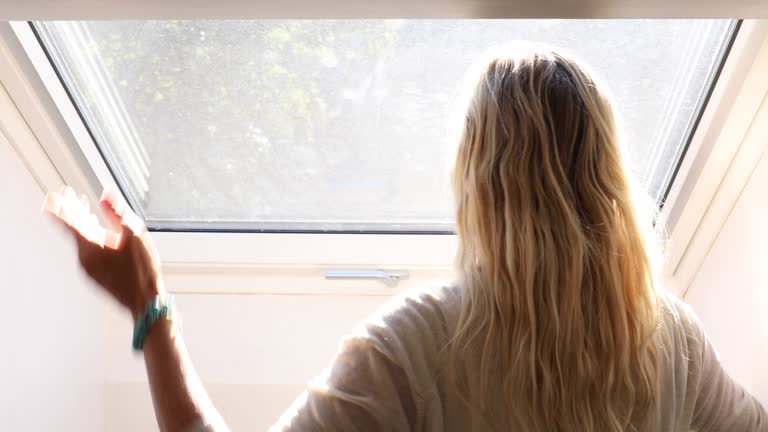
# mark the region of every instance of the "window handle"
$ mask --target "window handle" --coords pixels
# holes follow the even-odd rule
[[[325,279],[375,279],[394,284],[409,276],[408,271],[382,270],[329,270],[325,272]]]

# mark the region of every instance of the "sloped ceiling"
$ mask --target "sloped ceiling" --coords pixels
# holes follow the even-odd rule
[[[247,18],[540,18],[763,18],[768,18],[768,0],[390,0],[386,1],[330,0],[159,0],[23,0],[0,0],[0,20],[58,19],[140,19]]]

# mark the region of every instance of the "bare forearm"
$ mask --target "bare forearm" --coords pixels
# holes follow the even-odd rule
[[[160,272],[160,260],[148,231],[141,220],[130,208],[116,189],[106,189],[100,201],[100,208],[109,228],[102,226],[97,215],[92,212],[85,196],[78,198],[71,188],[67,188],[61,193],[47,194],[43,209],[59,220],[73,235],[77,243],[80,264],[88,275],[131,313],[135,324],[140,323],[139,332],[148,331],[143,340],[143,351],[158,424],[163,432],[186,431],[201,425],[209,425],[204,430],[227,431],[226,427],[213,406],[194,368],[184,345],[171,322],[163,318],[156,322],[150,322],[144,314],[157,311],[155,301],[163,302],[167,300]]]
[[[100,208],[109,228],[102,226],[97,215],[92,212],[85,196],[78,198],[70,187],[61,192],[46,195],[43,209],[61,222],[73,235],[77,243],[79,261],[85,273],[131,313],[135,323],[141,323],[140,331],[148,330],[142,344],[158,425],[163,432],[187,431],[199,425],[210,425],[205,430],[227,431],[226,427],[214,408],[195,371],[179,335],[175,334],[172,322],[162,318],[157,322],[148,322],[145,314],[150,306],[156,307],[154,302],[167,300],[160,272],[160,260],[148,231],[141,220],[130,208],[116,189],[106,189],[100,201]]]
[[[164,432],[188,431],[196,425],[205,424],[209,425],[218,432],[228,430],[210,400],[192,364],[185,346],[179,334],[175,334],[171,321],[159,320],[145,338],[143,350],[155,411],[159,427]]]

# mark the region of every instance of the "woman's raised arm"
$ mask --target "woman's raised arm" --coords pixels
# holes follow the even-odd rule
[[[162,303],[167,298],[160,271],[160,261],[145,226],[116,191],[106,191],[99,203],[110,227],[104,228],[90,209],[86,199],[78,199],[72,188],[66,188],[60,193],[51,193],[45,199],[44,210],[66,226],[76,240],[81,265],[87,274],[131,313],[135,323],[140,320],[148,304],[158,299]],[[143,341],[143,351],[158,425],[162,431],[228,430],[209,398],[192,364],[185,346],[172,321],[159,319],[148,331]]]

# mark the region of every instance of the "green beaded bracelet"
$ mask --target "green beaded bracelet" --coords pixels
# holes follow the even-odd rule
[[[164,302],[161,303],[161,296],[155,296],[147,305],[144,312],[139,318],[134,329],[132,346],[135,351],[142,351],[144,340],[148,332],[156,322],[162,319],[173,320],[174,310],[173,296],[167,295]]]

